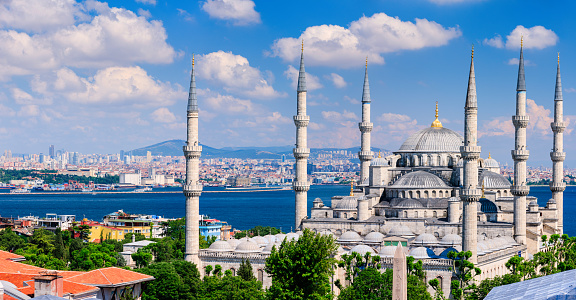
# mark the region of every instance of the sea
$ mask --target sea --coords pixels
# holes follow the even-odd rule
[[[185,216],[185,198],[182,192],[175,188],[154,188],[153,192],[135,193],[111,193],[105,192],[89,193],[65,193],[35,192],[28,194],[20,194],[0,193],[0,217],[44,216],[48,213],[53,213],[61,215],[75,215],[78,221],[84,218],[99,221],[106,215],[121,210],[127,213],[156,215],[168,218],[179,218]],[[246,230],[258,225],[278,227],[285,231],[292,231],[294,224],[294,192],[290,190],[262,191],[226,191],[221,188],[214,188],[206,187],[200,198],[200,213],[226,222],[235,229]],[[348,195],[351,187],[340,185],[312,185],[308,193],[308,209],[312,208],[312,203],[315,198],[323,199],[324,205],[330,205],[330,198],[336,195]],[[576,218],[571,214],[576,213],[576,186],[568,186],[564,194],[564,232],[571,236],[576,235]],[[548,186],[531,186],[530,195],[538,198],[539,205],[544,207],[551,196],[551,192]]]

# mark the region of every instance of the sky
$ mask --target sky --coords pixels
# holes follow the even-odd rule
[[[275,146],[293,145],[295,139],[296,85],[301,45],[303,39],[308,92],[309,146],[344,148],[360,145],[361,91],[367,57],[372,103],[372,146],[396,151],[409,135],[430,125],[434,118],[435,101],[439,103],[440,119],[444,126],[462,133],[470,54],[473,44],[478,100],[478,126],[482,157],[491,156],[503,164],[512,164],[510,151],[514,146],[514,128],[511,121],[515,108],[520,36],[524,36],[524,49],[529,122],[528,131],[529,166],[550,166],[551,134],[557,57],[560,51],[566,128],[565,135],[566,167],[576,167],[575,111],[576,85],[576,61],[574,57],[576,20],[572,14],[576,5],[568,0],[554,5],[545,1],[450,0],[282,1],[232,0],[171,1],[157,0],[85,1],[63,0],[0,0],[0,151],[10,150],[14,153],[46,153],[52,143],[58,149],[87,153],[116,153],[172,139],[186,139],[186,110],[192,58],[194,54],[200,113],[200,142],[211,147]]]

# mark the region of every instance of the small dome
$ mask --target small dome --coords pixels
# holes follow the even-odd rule
[[[389,236],[412,236],[414,235],[412,231],[406,226],[404,225],[397,225],[393,227],[392,227],[388,233]]]
[[[394,257],[397,246],[387,246],[380,248],[379,255],[382,257]]]
[[[344,233],[336,240],[339,242],[361,242],[362,240],[361,236],[356,232],[354,231],[348,231]]]
[[[428,127],[413,134],[405,141],[397,152],[453,152],[460,152],[460,148],[463,144],[464,139],[461,135],[447,128],[441,127]]]
[[[480,206],[479,208],[481,212],[488,213],[497,213],[498,211],[498,209],[496,205],[491,201],[485,198],[481,198],[478,202],[479,202]]]
[[[408,208],[422,208],[424,207],[421,202],[418,201],[414,199],[405,199],[397,205],[397,207]]]
[[[384,239],[385,236],[382,233],[378,232],[369,232],[364,238],[364,242],[367,243],[381,243]]]
[[[376,254],[377,252],[372,248],[366,245],[357,245],[350,250],[350,253],[355,252],[363,256],[367,253]]]
[[[286,238],[288,241],[293,240],[298,240],[300,236],[297,233],[291,232],[287,234],[286,233]]]
[[[276,246],[276,250],[277,249],[280,247],[274,243],[270,243],[266,245],[262,251],[262,252],[269,253],[271,252],[273,247]]]
[[[264,237],[260,236],[256,236],[252,238],[252,241],[256,243],[257,244],[261,247],[266,245],[270,242]]]
[[[245,242],[241,242],[236,248],[235,251],[238,252],[260,252],[261,250],[259,246],[255,243],[251,241],[243,241]]]
[[[490,250],[489,252],[489,247],[483,242],[478,242],[477,245],[477,251],[479,255],[481,254],[485,254],[491,252]]]
[[[428,248],[424,247],[419,247],[411,249],[408,255],[413,257],[416,259],[423,259],[432,258],[436,256],[432,250]]]
[[[434,235],[428,233],[424,233],[416,237],[416,238],[412,243],[412,244],[419,245],[428,245],[426,246],[434,245],[438,244],[438,241]]]
[[[225,241],[215,241],[210,245],[208,249],[211,251],[219,251],[217,252],[226,251],[232,251],[233,249],[229,243]]]
[[[462,240],[461,236],[454,234],[447,234],[449,235],[445,235],[441,240],[440,244],[445,245],[460,245],[462,244]]]
[[[299,234],[297,235],[302,236],[303,232],[304,231],[299,230],[294,233]]]
[[[240,240],[234,239],[229,239],[227,242],[233,250],[234,249],[242,242]]]
[[[339,210],[356,210],[357,208],[357,198],[353,196],[347,196],[345,197],[337,203],[334,209]]]
[[[278,242],[281,242],[279,243],[283,242],[286,236],[286,234],[280,233],[278,234],[275,235],[275,236]]]
[[[529,206],[538,206],[538,204],[536,200],[532,200],[529,204]]]
[[[269,243],[276,243],[277,239],[276,236],[272,235],[268,234],[270,235],[266,235],[263,237],[267,239]]]
[[[511,184],[507,178],[500,174],[485,170],[480,174],[478,181],[480,186],[484,185],[485,189],[509,189],[511,186]]]
[[[323,201],[322,202],[321,198],[315,198],[313,202],[314,203],[322,203]]]
[[[431,173],[424,171],[414,171],[407,174],[401,177],[395,182],[390,186],[393,188],[450,188],[442,179],[435,175]]]
[[[489,156],[489,158],[485,159],[484,162],[484,167],[487,168],[498,168],[500,167],[498,162],[497,161],[493,159]]]
[[[371,161],[370,166],[388,166],[388,161],[384,158],[380,157],[376,157],[378,158],[375,158]]]
[[[448,202],[458,202],[461,200],[457,197],[450,197],[448,200]]]

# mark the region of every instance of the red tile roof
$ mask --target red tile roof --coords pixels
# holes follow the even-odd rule
[[[115,267],[109,267],[91,271],[86,273],[68,278],[69,281],[80,283],[89,284],[97,286],[104,285],[122,285],[128,283],[138,282],[145,281],[154,280],[154,277],[147,275]]]
[[[0,250],[0,260],[24,260],[25,258],[26,257],[12,253],[6,251]]]

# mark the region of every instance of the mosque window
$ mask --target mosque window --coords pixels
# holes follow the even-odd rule
[[[258,281],[263,282],[263,271],[262,269],[258,269],[257,273],[258,275]]]
[[[233,276],[236,276],[236,270],[233,268],[229,269],[231,270]]]
[[[436,191],[432,191],[432,197],[435,198],[436,198]]]
[[[415,215],[414,213],[416,219],[417,217],[418,219],[418,211],[415,211]]]
[[[436,218],[437,218],[437,212],[435,211],[433,211],[433,217]]]
[[[408,216],[408,212],[406,211],[404,211],[404,217],[407,218]]]

